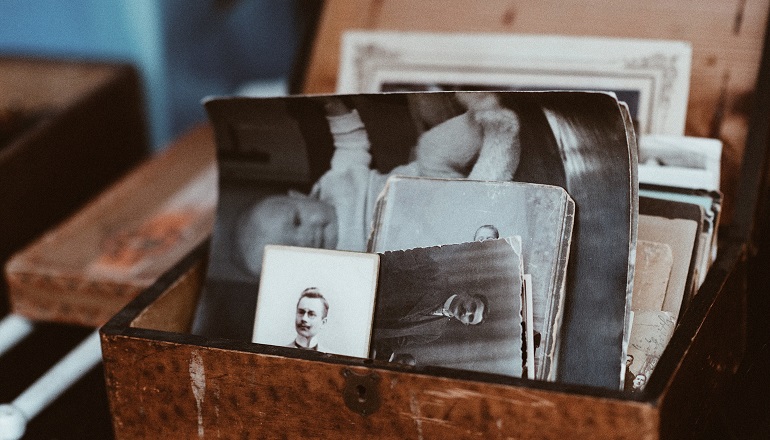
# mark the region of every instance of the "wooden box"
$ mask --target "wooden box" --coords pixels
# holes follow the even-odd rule
[[[101,330],[105,376],[116,438],[359,438],[405,439],[460,438],[685,438],[701,436],[710,410],[714,407],[727,378],[738,368],[745,342],[745,287],[744,248],[736,244],[726,245],[696,299],[687,311],[642,395],[426,367],[412,367],[221,339],[208,339],[188,334],[205,269],[206,246],[197,249],[116,315]]]
[[[209,125],[201,125],[180,138],[166,149],[137,167],[61,224],[50,230],[13,256],[4,267],[12,311],[34,320],[74,324],[95,327],[100,326],[192,249],[206,239],[212,229],[217,192],[213,137]]]
[[[334,91],[340,33],[347,28],[609,35],[615,36],[682,39],[693,42],[694,57],[687,131],[689,135],[722,137],[726,144],[723,187],[734,203],[723,224],[718,258],[680,323],[643,392],[635,394],[618,391],[421,366],[415,367],[188,334],[205,274],[207,246],[197,248],[104,325],[101,330],[105,374],[116,438],[381,438],[385,439],[544,438],[703,438],[708,432],[710,419],[745,352],[748,238],[761,172],[768,142],[761,129],[768,119],[768,103],[762,99],[750,115],[744,104],[767,73],[759,70],[769,7],[768,0],[726,5],[718,1],[677,3],[594,0],[588,2],[430,1],[416,3],[397,0],[357,2],[340,0],[326,2],[304,80],[304,92],[320,93]],[[749,121],[759,122],[759,134],[749,129]]]
[[[11,255],[46,230],[64,219],[147,155],[148,144],[139,76],[134,68],[126,64],[5,57],[0,57],[0,110],[3,114],[28,119],[29,123],[11,136],[4,136],[0,151],[0,229],[4,232],[0,243],[0,264],[4,264]],[[0,292],[0,311],[4,311],[7,302]]]

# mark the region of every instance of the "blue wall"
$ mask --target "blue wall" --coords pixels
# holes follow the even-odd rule
[[[0,0],[0,53],[73,58],[128,61],[134,63],[141,72],[147,93],[148,111],[154,145],[159,148],[198,121],[206,119],[200,101],[204,96],[234,93],[242,84],[252,81],[284,79],[288,76],[298,38],[295,2],[285,0]]]

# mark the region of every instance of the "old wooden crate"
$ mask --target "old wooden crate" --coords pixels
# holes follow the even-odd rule
[[[746,262],[750,255],[750,231],[767,143],[767,101],[763,83],[769,73],[760,69],[769,5],[767,0],[732,3],[687,1],[678,3],[593,0],[588,2],[430,1],[425,2],[328,0],[325,5],[304,78],[304,92],[332,92],[335,84],[340,33],[347,28],[568,34],[680,39],[692,41],[694,53],[687,135],[720,137],[726,143],[722,185],[732,205],[724,220],[718,258],[669,343],[644,391],[640,394],[428,367],[413,367],[236,341],[201,337],[188,334],[206,268],[207,245],[197,248],[110,320],[101,330],[105,374],[116,438],[417,438],[637,438],[642,439],[703,437],[713,411],[746,350]],[[751,113],[749,104],[758,83],[760,101]]]
[[[98,328],[140,292],[150,285],[211,233],[216,202],[216,171],[213,135],[209,126],[204,124],[188,132],[163,151],[137,167],[61,224],[50,230],[14,255],[4,267],[12,311],[34,320],[75,324]]]
[[[206,246],[199,247],[102,327],[102,346],[106,380],[116,438],[381,438],[385,439],[472,438],[686,438],[700,434],[726,380],[739,365],[745,342],[745,270],[743,246],[725,243],[719,258],[667,348],[642,395],[427,367],[414,367],[221,339],[208,339],[188,334],[205,269]]]
[[[0,264],[4,264],[10,256],[46,230],[64,219],[147,155],[148,143],[140,83],[136,69],[126,64],[2,56],[0,60],[0,119],[4,128],[0,131],[0,228],[4,233],[0,244]],[[5,295],[0,292],[0,314],[6,307]]]

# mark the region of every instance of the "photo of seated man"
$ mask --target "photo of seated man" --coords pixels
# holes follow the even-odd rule
[[[440,337],[445,331],[449,321],[455,320],[465,325],[480,325],[489,311],[487,298],[481,294],[469,295],[465,293],[448,294],[443,292],[430,291],[420,296],[408,296],[399,300],[400,309],[383,309],[383,314],[379,315],[379,327],[375,340],[375,348],[377,352],[377,358],[389,359],[396,349],[432,342]],[[393,313],[388,317],[385,312]]]
[[[381,253],[379,278],[370,356],[375,359],[410,365],[449,367],[521,377],[523,367],[521,301],[521,274],[520,243],[515,247],[505,240],[499,239]]]

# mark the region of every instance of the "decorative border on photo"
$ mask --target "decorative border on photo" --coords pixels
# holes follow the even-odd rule
[[[337,93],[368,93],[397,90],[397,86],[426,86],[419,90],[446,90],[450,86],[470,89],[527,90],[569,89],[574,90],[603,90],[616,92],[621,100],[632,101],[629,105],[639,133],[682,135],[684,131],[689,87],[692,52],[690,43],[679,41],[533,35],[409,33],[369,31],[348,31],[343,36]]]

